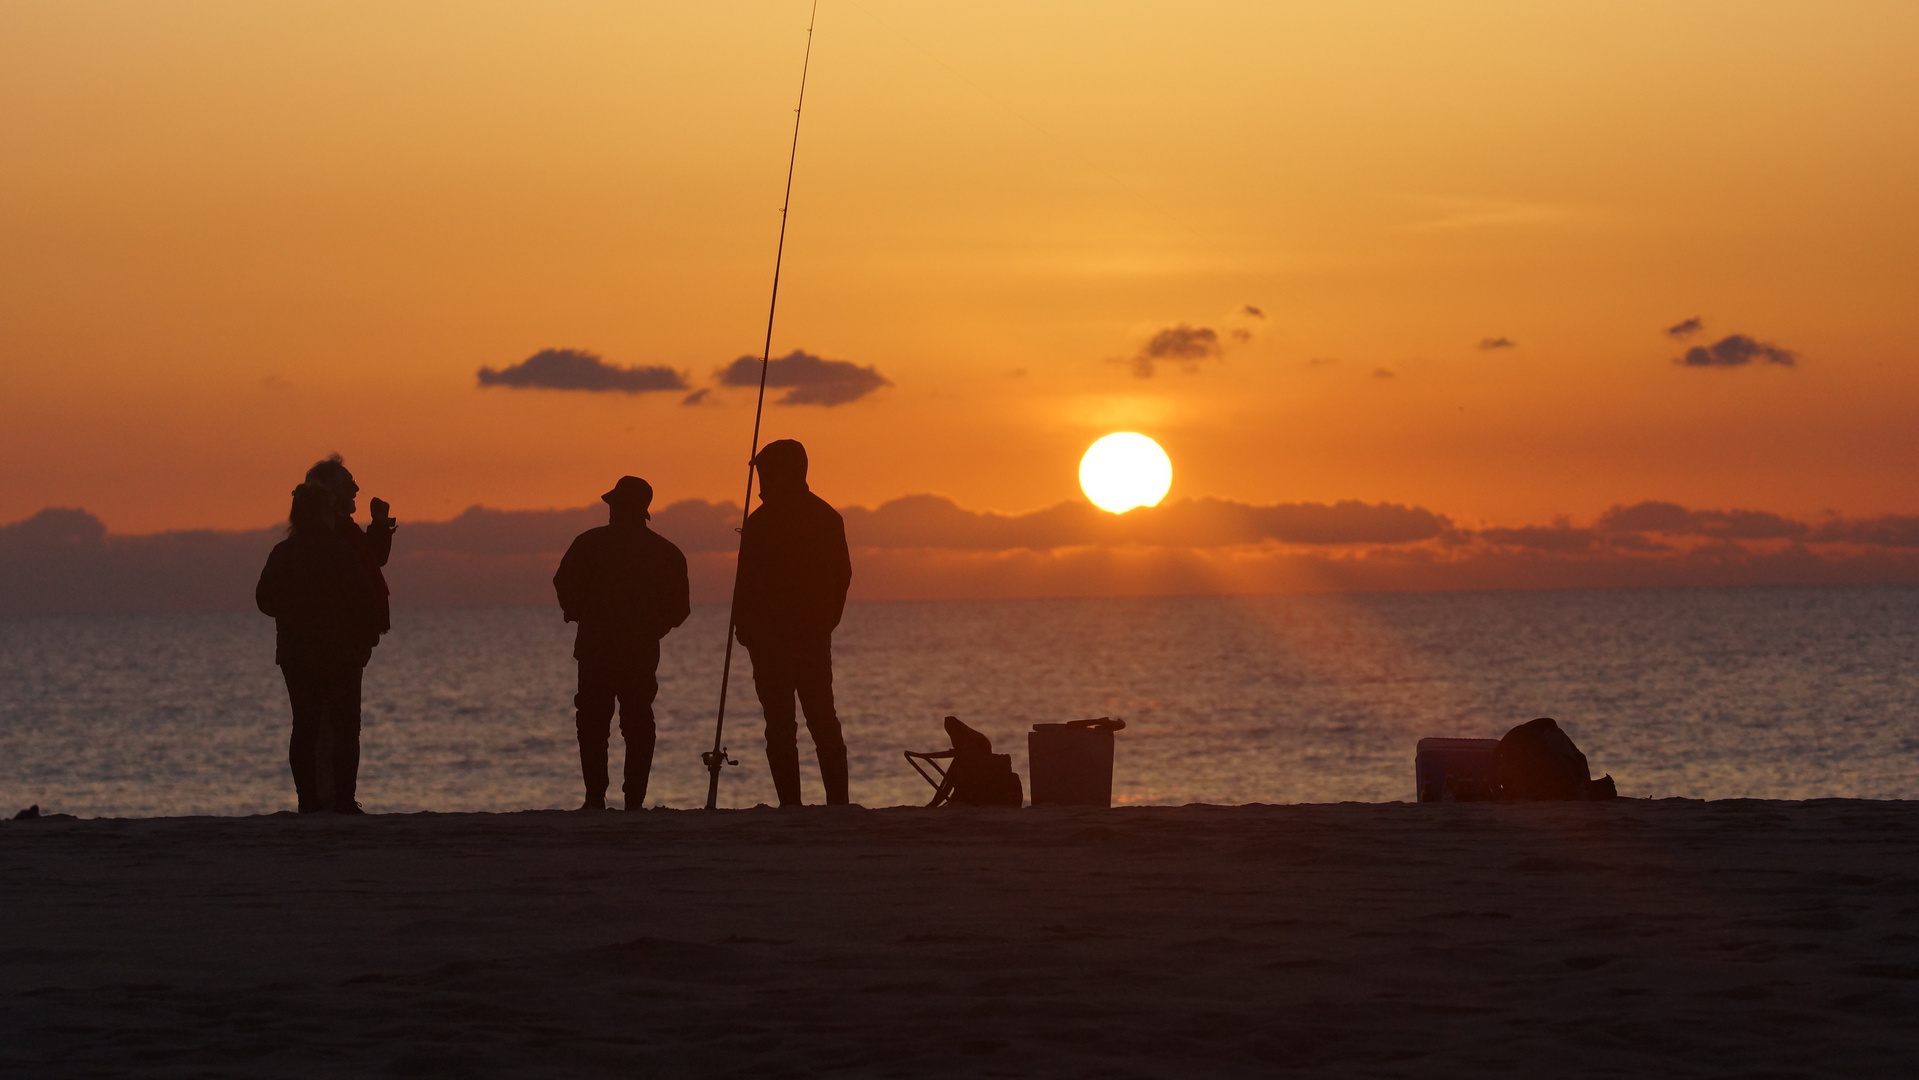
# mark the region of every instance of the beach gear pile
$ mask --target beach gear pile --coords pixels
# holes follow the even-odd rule
[[[928,806],[952,805],[1021,807],[1024,803],[1024,791],[1018,774],[1013,771],[1009,754],[994,754],[988,737],[966,725],[954,716],[946,716],[943,724],[952,743],[951,750],[931,752],[905,752],[906,759],[936,790]],[[930,775],[922,762],[933,770]],[[951,762],[942,767],[941,761]]]
[[[1567,801],[1617,798],[1616,786],[1609,774],[1593,780],[1587,758],[1551,717],[1541,717],[1515,727],[1499,739],[1428,738],[1419,741],[1416,759],[1416,782],[1419,801]]]
[[[1113,769],[1113,733],[1126,727],[1123,718],[1101,717],[1058,723],[1037,723],[1028,736],[1029,761],[1032,769],[1032,804],[1110,807]],[[1021,807],[1025,801],[1020,776],[1013,771],[1010,754],[994,754],[989,738],[950,715],[943,721],[953,749],[933,752],[904,752],[908,763],[936,790],[928,806],[955,805]]]

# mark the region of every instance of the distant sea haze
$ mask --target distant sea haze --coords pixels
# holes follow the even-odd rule
[[[1015,515],[966,510],[943,496],[919,495],[843,510],[855,556],[855,600],[1639,587],[1919,583],[1919,516],[1833,517],[1808,522],[1758,510],[1700,510],[1661,501],[1615,506],[1587,524],[1471,528],[1423,507],[1355,502],[1252,505],[1214,498],[1176,500],[1115,517],[1079,500]],[[258,569],[283,530],[193,530],[118,536],[85,510],[54,508],[0,528],[0,615],[248,610]],[[505,511],[475,506],[447,521],[403,520],[387,575],[398,607],[458,607],[551,604],[551,571],[573,536],[606,520],[598,504],[573,510]],[[689,554],[696,600],[723,600],[729,595],[738,505],[687,500],[657,510],[652,525]]]

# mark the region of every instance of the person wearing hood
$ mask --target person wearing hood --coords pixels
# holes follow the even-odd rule
[[[568,548],[553,581],[565,621],[578,623],[574,653],[578,666],[576,727],[585,792],[584,810],[605,810],[611,721],[617,701],[626,752],[622,783],[626,810],[643,810],[656,740],[654,711],[661,639],[690,615],[688,564],[680,548],[648,528],[653,490],[644,479],[627,475],[601,497],[609,505],[609,524],[582,533]]]
[[[384,627],[383,599],[366,570],[356,545],[339,530],[340,508],[333,490],[316,482],[294,488],[288,536],[271,551],[256,588],[256,606],[276,622],[276,662],[282,669],[293,715],[288,757],[301,813],[329,810],[346,814],[363,814],[356,800],[360,747],[362,674]]]
[[[843,805],[849,802],[847,752],[835,707],[832,682],[831,637],[842,617],[852,572],[842,516],[810,489],[807,482],[808,460],[804,447],[795,440],[777,440],[764,447],[755,458],[763,503],[749,515],[742,532],[734,612],[737,639],[750,653],[756,690],[764,715],[768,764],[781,806],[802,804],[795,697],[813,740],[828,805]]]

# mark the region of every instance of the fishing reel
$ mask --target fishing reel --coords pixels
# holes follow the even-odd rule
[[[727,766],[738,767],[739,761],[729,758],[727,748],[723,747],[716,753],[712,751],[703,751],[700,755],[705,766],[710,772],[717,773],[721,767],[721,763]]]

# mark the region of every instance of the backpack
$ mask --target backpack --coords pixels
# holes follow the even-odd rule
[[[1500,798],[1509,800],[1550,801],[1616,798],[1616,788],[1610,775],[1595,780],[1591,779],[1586,757],[1551,718],[1538,718],[1514,728],[1500,739],[1494,751],[1494,766]]]
[[[1021,807],[1024,803],[1024,791],[1019,775],[1012,770],[1010,754],[993,754],[990,739],[949,715],[943,723],[952,743],[952,749],[938,754],[908,754],[909,763],[915,757],[925,760],[950,757],[951,763],[940,779],[931,805],[936,806],[945,803],[975,806],[1000,806]]]

